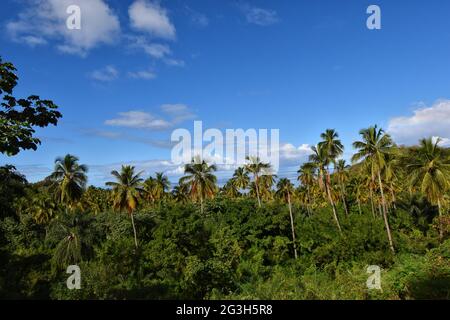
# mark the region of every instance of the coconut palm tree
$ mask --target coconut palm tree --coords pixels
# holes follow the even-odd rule
[[[113,205],[115,209],[122,212],[126,211],[130,217],[132,223],[136,248],[138,247],[137,236],[133,213],[137,207],[141,196],[143,179],[140,177],[143,172],[135,173],[135,166],[122,166],[120,174],[116,169],[110,173],[116,178],[117,182],[107,182],[106,185],[113,188]]]
[[[175,201],[183,204],[187,203],[189,199],[189,186],[186,184],[180,183],[174,187],[172,191],[172,195]]]
[[[235,170],[235,171],[232,178],[233,183],[235,187],[239,190],[246,190],[248,187],[250,183],[250,179],[244,167],[240,167]]]
[[[69,208],[73,208],[74,204],[81,199],[84,190],[87,182],[87,175],[88,169],[86,165],[81,165],[78,163],[79,159],[75,156],[68,153],[64,158],[58,157],[55,161],[55,165],[53,173],[47,178],[56,185],[57,193],[56,193],[58,201],[69,206]]]
[[[320,148],[324,148],[328,154],[328,156],[332,162],[337,158],[343,153],[344,147],[340,140],[338,139],[339,137],[338,133],[333,129],[327,129],[324,133],[320,134],[323,141],[319,142],[318,147]]]
[[[253,180],[258,202],[259,207],[261,207],[261,203],[260,186],[260,182],[259,180],[261,175],[268,174],[270,170],[271,167],[269,163],[264,163],[260,161],[259,157],[249,157],[249,156],[245,158],[248,162],[245,166],[245,171],[253,175]]]
[[[327,169],[329,165],[330,161],[328,150],[322,145],[322,147],[318,146],[314,146],[310,149],[314,152],[309,157],[309,161],[313,163],[317,168],[318,172],[318,176],[319,186],[324,189],[325,193],[332,208],[333,214],[334,219],[338,228],[339,232],[343,232],[342,231],[337,214],[335,205],[331,191],[330,182],[330,177],[329,173]]]
[[[363,140],[353,142],[353,146],[357,151],[352,158],[353,163],[362,160],[367,161],[367,163],[370,167],[370,169],[372,180],[377,176],[381,195],[383,216],[388,237],[390,249],[394,254],[395,252],[387,215],[387,209],[382,180],[381,175],[382,170],[385,166],[386,160],[386,155],[391,152],[391,148],[393,147],[393,142],[390,136],[387,134],[380,128],[375,125],[375,126],[360,130],[360,134]]]
[[[440,219],[439,228],[440,239],[443,240],[442,211],[442,202],[444,197],[450,186],[450,159],[444,155],[444,150],[439,145],[441,138],[435,139],[429,138],[420,140],[419,147],[410,149],[406,155],[406,170],[410,185],[418,187],[430,203],[438,206]]]
[[[298,181],[306,188],[307,194],[307,210],[310,215],[311,213],[311,206],[312,202],[311,198],[310,189],[314,183],[316,176],[315,178],[316,167],[313,163],[309,162],[303,164],[297,172],[298,174]]]
[[[288,203],[289,211],[290,215],[291,229],[293,242],[294,254],[296,260],[297,258],[296,240],[295,235],[294,221],[293,217],[292,210],[291,198],[294,192],[294,187],[290,180],[286,178],[281,178],[283,179],[280,179],[277,185],[277,189],[276,194],[280,199],[282,199]]]
[[[157,187],[159,199],[161,199],[165,196],[166,192],[170,189],[170,182],[167,176],[162,172],[156,172],[155,175],[156,175],[155,179]]]
[[[346,184],[349,178],[349,175],[347,170],[348,166],[346,165],[346,161],[342,159],[339,159],[335,164],[335,175],[337,179],[339,188],[340,190],[341,199],[343,204],[346,215],[348,216],[349,213],[346,201]]]
[[[231,178],[231,179],[227,181],[223,187],[221,189],[221,193],[232,199],[235,198],[239,197],[240,193],[236,183],[234,180],[234,178]]]
[[[192,159],[191,164],[186,164],[184,170],[186,175],[180,179],[180,184],[188,184],[190,189],[190,194],[193,199],[200,199],[201,212],[203,215],[203,203],[204,199],[211,198],[215,193],[217,189],[217,177],[213,174],[217,169],[214,164],[210,165],[203,160],[198,157]]]

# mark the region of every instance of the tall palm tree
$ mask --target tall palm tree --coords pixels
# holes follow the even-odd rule
[[[328,168],[330,161],[328,150],[322,144],[322,147],[318,146],[314,146],[310,149],[314,152],[309,157],[309,161],[315,164],[318,169],[318,175],[319,185],[325,189],[325,193],[332,208],[333,214],[334,219],[337,225],[339,232],[343,232],[342,231],[337,214],[337,213],[334,201],[331,193],[330,182],[330,176],[327,168]]]
[[[217,177],[213,174],[217,169],[214,164],[210,165],[203,160],[198,157],[192,159],[191,164],[186,164],[184,170],[186,175],[180,179],[180,184],[188,184],[190,188],[190,194],[193,199],[200,199],[201,212],[203,215],[203,203],[204,199],[212,197],[215,193],[217,189]]]
[[[160,199],[163,198],[166,193],[170,188],[170,182],[168,177],[162,172],[156,172],[156,176],[155,178],[157,186],[158,186],[159,196]]]
[[[357,151],[352,158],[353,163],[362,160],[367,161],[370,167],[370,171],[372,176],[372,181],[377,176],[381,195],[383,216],[388,237],[390,249],[394,254],[395,252],[387,215],[387,209],[382,180],[381,177],[381,172],[385,165],[386,161],[386,156],[391,150],[393,146],[393,142],[390,136],[387,134],[380,128],[375,125],[375,126],[360,130],[360,134],[362,137],[362,141],[354,141],[353,146]]]
[[[150,176],[150,177],[146,179],[143,183],[143,188],[144,192],[143,197],[152,204],[154,204],[159,198],[159,187],[158,187],[156,179]]]
[[[450,186],[450,159],[444,154],[444,150],[438,145],[442,140],[438,138],[433,142],[432,138],[420,140],[419,147],[408,151],[406,158],[406,169],[411,186],[417,186],[426,197],[431,204],[438,206],[440,219],[439,228],[440,239],[443,240],[442,211],[442,202],[445,195]]]
[[[257,197],[259,207],[261,207],[260,185],[259,186],[260,182],[259,180],[261,175],[263,175],[269,173],[271,167],[269,163],[264,163],[260,161],[259,157],[249,157],[249,156],[245,158],[248,162],[245,166],[245,171],[253,175],[254,181],[254,185]]]
[[[343,153],[344,147],[340,140],[338,139],[339,137],[338,133],[333,129],[327,129],[324,133],[320,134],[323,141],[319,142],[318,147],[323,148],[325,149],[328,154],[329,157],[332,162],[337,158]]]
[[[222,188],[221,191],[223,194],[230,198],[236,198],[240,195],[239,188],[238,188],[236,183],[234,180],[234,178],[232,178],[228,180]]]
[[[172,191],[172,194],[175,201],[183,204],[188,202],[189,196],[189,186],[186,184],[180,183],[174,187]]]
[[[48,178],[56,184],[57,190],[57,197],[60,202],[67,205],[72,208],[75,203],[81,199],[84,190],[87,182],[87,175],[88,169],[86,165],[80,164],[78,163],[79,159],[75,156],[68,153],[64,158],[58,157],[55,161],[55,165],[53,173]]]
[[[279,180],[277,187],[276,195],[280,198],[286,201],[287,201],[289,209],[290,216],[291,228],[293,243],[294,253],[295,259],[297,259],[297,255],[296,242],[295,234],[294,221],[292,211],[291,197],[294,192],[294,187],[290,180],[286,178],[284,178]]]
[[[311,204],[312,202],[310,193],[310,189],[313,184],[314,184],[316,167],[313,163],[309,162],[303,164],[297,172],[298,174],[298,181],[300,181],[302,185],[306,188],[307,194],[307,204],[308,202],[307,209],[308,213],[311,214]]]
[[[345,185],[349,178],[348,172],[347,170],[348,166],[346,165],[346,161],[342,159],[339,159],[335,164],[335,175],[337,179],[340,191],[341,198],[344,208],[347,217],[349,213],[346,201],[346,185]]]
[[[250,179],[244,167],[240,167],[235,170],[235,171],[232,178],[233,183],[236,188],[240,190],[244,190],[247,189],[250,183]]]
[[[116,178],[117,182],[107,182],[106,185],[113,188],[113,205],[116,210],[127,212],[131,219],[133,228],[136,249],[138,246],[136,229],[133,214],[138,205],[142,190],[141,185],[143,179],[140,177],[143,172],[135,173],[135,166],[122,166],[120,174],[116,169],[110,173]]]

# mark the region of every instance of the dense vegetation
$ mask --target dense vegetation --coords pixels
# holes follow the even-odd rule
[[[441,148],[438,140],[424,139],[415,148],[396,147],[382,130],[374,127],[361,131],[361,141],[355,143],[354,166],[346,166],[344,160],[337,160],[343,149],[336,132],[329,130],[322,135],[323,141],[314,148],[309,162],[300,167],[298,188],[286,178],[279,179],[270,172],[270,164],[261,163],[258,158],[249,158],[246,166],[237,169],[231,179],[221,189],[216,185],[215,166],[195,158],[185,169],[186,174],[173,189],[163,172],[144,180],[133,167],[123,166],[121,170],[112,172],[113,181],[108,183],[109,189],[86,187],[88,168],[72,155],[56,159],[54,172],[42,182],[30,184],[11,166],[1,167],[2,195],[0,290],[1,298],[118,299],[144,298],[157,299],[175,298],[216,299],[398,299],[432,298],[448,299],[450,295],[450,251],[448,201],[450,163],[448,150]],[[82,272],[82,290],[67,290],[65,282],[68,276],[64,271],[69,264],[78,264]],[[382,269],[382,290],[367,290],[367,265],[379,265]]]
[[[245,166],[236,169],[231,179],[222,188],[217,185],[215,166],[197,158],[185,166],[185,174],[176,186],[171,186],[163,172],[146,178],[129,165],[111,173],[111,180],[104,189],[87,185],[88,167],[79,163],[79,158],[69,154],[56,160],[53,174],[38,183],[30,183],[11,165],[0,167],[0,298],[79,299],[435,299],[450,299],[450,215],[450,151],[440,146],[439,139],[423,139],[414,147],[397,147],[388,135],[375,126],[360,131],[360,140],[353,145],[356,150],[351,166],[341,159],[344,148],[337,133],[330,129],[321,135],[321,141],[313,148],[309,161],[299,167],[297,184],[272,174],[270,165],[250,156]],[[20,101],[6,94],[0,114],[1,152],[12,155],[23,149],[36,148],[39,141],[33,137],[33,126],[54,124],[60,116],[53,102],[36,98]],[[11,94],[17,80],[13,66],[0,61],[0,93]],[[66,269],[72,263],[81,267],[82,290],[68,290]],[[369,264],[382,267],[381,290],[368,290],[366,283]],[[32,101],[40,101],[34,108]]]

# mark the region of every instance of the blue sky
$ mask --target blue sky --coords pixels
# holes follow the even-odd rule
[[[280,128],[282,175],[293,177],[292,173],[307,156],[308,146],[318,142],[320,133],[327,128],[336,128],[346,146],[345,159],[352,153],[351,142],[357,138],[359,129],[374,124],[382,125],[400,143],[410,144],[425,136],[450,137],[450,4],[447,0],[407,1],[320,0],[316,1],[240,1],[174,0],[170,1],[68,0],[6,0],[1,3],[0,20],[2,31],[0,38],[0,56],[18,66],[20,80],[15,96],[34,94],[51,99],[59,105],[64,117],[57,126],[36,131],[43,143],[37,151],[24,151],[13,157],[0,156],[0,164],[13,163],[33,182],[50,173],[55,157],[69,153],[76,154],[82,163],[90,165],[90,183],[100,185],[109,179],[109,172],[123,164],[133,164],[151,174],[155,171],[165,171],[175,181],[180,171],[170,165],[170,134],[176,128],[192,129],[194,119],[203,121],[205,128]],[[82,30],[67,30],[65,7],[75,3],[81,7]],[[367,6],[377,4],[381,8],[382,30],[367,30]]]

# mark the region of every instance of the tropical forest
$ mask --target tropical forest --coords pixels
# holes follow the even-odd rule
[[[343,160],[344,147],[337,128],[325,128],[310,151],[307,161],[298,164],[295,181],[272,173],[271,165],[250,154],[244,165],[237,167],[225,183],[218,183],[215,164],[196,157],[186,164],[178,183],[172,183],[164,172],[145,173],[130,165],[121,165],[110,172],[110,179],[104,186],[93,186],[88,181],[89,166],[69,149],[61,151],[60,157],[52,160],[53,172],[40,181],[30,182],[13,164],[3,164],[0,169],[0,299],[282,299],[294,300],[349,299],[353,300],[450,299],[450,150],[442,145],[440,137],[424,137],[411,146],[398,145],[386,131],[374,124],[359,131],[350,159]],[[16,99],[13,89],[18,83],[17,70],[11,62],[0,61],[0,93],[2,97],[0,116],[0,151],[11,159],[24,150],[37,150],[41,143],[33,128],[57,125],[62,116],[57,105],[38,96]],[[69,275],[66,271],[70,265],[77,265],[81,273],[81,290],[69,290],[65,282]],[[380,269],[379,287],[368,286],[370,265]]]

